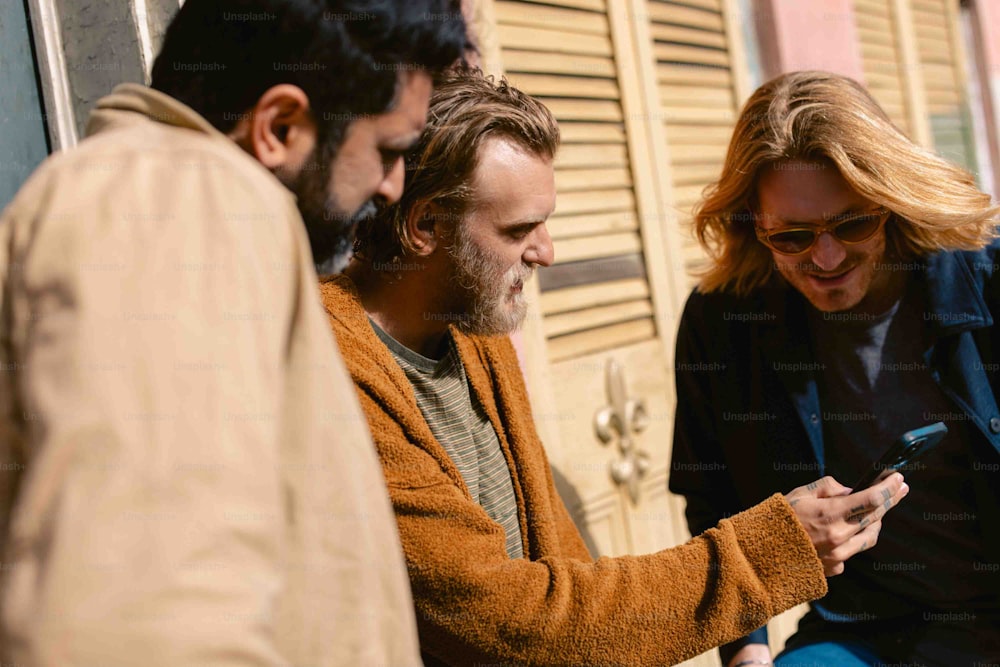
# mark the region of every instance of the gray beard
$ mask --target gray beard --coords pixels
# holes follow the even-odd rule
[[[500,262],[495,256],[472,243],[461,230],[456,230],[456,240],[448,250],[455,263],[452,281],[462,296],[457,301],[455,324],[462,333],[485,336],[510,334],[520,327],[526,315],[527,306],[522,295],[516,295],[514,306],[508,306],[511,285],[507,270],[503,269]],[[522,282],[527,280],[531,272],[530,268],[520,271]]]

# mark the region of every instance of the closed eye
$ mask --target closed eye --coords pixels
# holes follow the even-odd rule
[[[390,149],[386,149],[380,149],[381,159],[386,172],[390,171],[397,161],[403,157],[405,153],[402,151]]]
[[[512,227],[507,230],[508,235],[517,240],[524,239],[539,223],[532,223],[528,224],[518,225]]]

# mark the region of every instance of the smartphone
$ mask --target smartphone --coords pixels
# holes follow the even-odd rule
[[[938,422],[906,432],[898,438],[879,460],[873,463],[868,471],[852,488],[852,492],[857,492],[867,488],[877,483],[895,471],[906,467],[921,457],[941,441],[948,431],[946,425],[942,422]]]

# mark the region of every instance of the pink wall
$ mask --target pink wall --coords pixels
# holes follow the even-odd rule
[[[973,17],[974,45],[983,72],[971,67],[969,75],[978,77],[982,94],[989,145],[989,149],[993,170],[993,190],[995,197],[1000,191],[1000,140],[998,129],[1000,125],[1000,4],[995,0],[976,0],[972,5]]]
[[[975,12],[978,16],[980,33],[983,38],[981,44],[983,58],[992,77],[1000,74],[1000,4],[993,0],[978,0],[973,3]]]
[[[836,72],[864,82],[864,75],[852,0],[757,0],[757,17],[764,78],[769,79],[785,72],[807,69],[817,69]]]

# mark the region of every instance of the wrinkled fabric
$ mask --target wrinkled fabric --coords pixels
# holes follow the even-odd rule
[[[387,480],[410,573],[422,649],[427,665],[626,665],[633,667],[672,665],[747,633],[782,611],[826,593],[824,570],[808,537],[783,496],[777,493],[756,507],[725,520],[682,546],[647,555],[592,559],[555,488],[545,452],[534,427],[531,409],[514,348],[507,337],[471,337],[450,329],[475,395],[494,427],[509,465],[517,500],[525,558],[509,560],[504,531],[472,498],[460,473],[424,419],[406,375],[372,329],[352,282],[343,275],[323,282],[320,291],[348,369],[355,382]]]
[[[293,197],[268,171],[186,106],[154,90],[126,84],[98,103],[85,142],[46,161],[23,188],[0,220],[0,465],[0,534],[3,558],[0,583],[0,663],[36,667],[47,666],[414,665],[420,665],[411,597],[386,489],[362,415],[318,301],[308,241]]]

